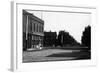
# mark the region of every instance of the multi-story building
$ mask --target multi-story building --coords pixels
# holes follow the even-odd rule
[[[25,50],[29,48],[35,48],[33,47],[40,44],[43,45],[43,41],[44,31],[43,33],[44,29],[44,21],[33,14],[30,13],[24,10],[23,11],[23,49]]]

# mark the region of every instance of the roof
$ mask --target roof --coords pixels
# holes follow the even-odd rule
[[[30,13],[25,10],[23,10],[23,15],[29,15],[32,19],[41,23],[44,24],[44,21],[36,16]]]

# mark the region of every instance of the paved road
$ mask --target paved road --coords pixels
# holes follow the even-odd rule
[[[55,49],[47,49],[47,50],[33,51],[27,52],[29,51],[24,51],[23,54],[23,62],[31,62],[44,61],[58,60],[71,60],[76,58],[74,57],[46,57],[53,54],[67,53],[80,52],[80,50],[69,50]]]

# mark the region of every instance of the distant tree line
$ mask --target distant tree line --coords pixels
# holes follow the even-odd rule
[[[50,32],[52,31],[48,32],[44,31],[44,37],[43,46],[49,47],[50,46],[55,46],[53,47],[58,46],[64,47],[69,46],[73,47],[71,46],[79,46],[88,47],[90,50],[91,46],[91,28],[92,27],[88,26],[86,27],[85,28],[85,29],[82,34],[81,40],[81,44],[75,40],[73,36],[71,36],[68,32],[64,31],[60,30],[62,31],[59,31],[58,36],[56,32]]]
[[[57,40],[58,41],[57,44],[61,46],[76,46],[74,45],[78,46],[79,44],[69,33],[64,31],[60,31],[58,35]]]
[[[59,46],[63,47],[68,46],[76,46],[81,45],[67,32],[63,31],[59,31],[59,32],[58,36],[56,32],[50,32],[52,31],[48,32],[44,32],[44,38],[43,45],[46,46]]]

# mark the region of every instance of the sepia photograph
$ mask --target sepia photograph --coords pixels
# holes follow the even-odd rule
[[[89,12],[81,12],[67,11],[63,11],[45,10],[41,10],[27,9],[23,9],[22,12],[22,52],[22,62],[25,63],[36,62],[61,61],[81,60],[90,60],[91,58],[91,13]]]

